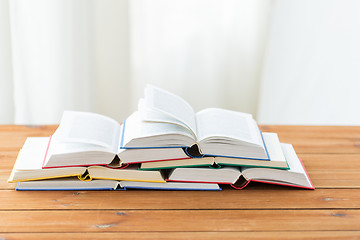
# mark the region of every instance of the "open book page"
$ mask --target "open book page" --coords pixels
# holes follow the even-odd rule
[[[78,142],[98,145],[106,148],[110,150],[115,153],[117,153],[120,140],[120,136],[121,128],[119,123],[112,119],[108,117],[98,114],[85,112],[65,111],[61,120],[60,124],[58,128],[55,132],[53,136],[52,141],[61,142]]]
[[[58,142],[55,144],[50,144],[49,148],[49,152],[51,155],[64,154],[72,153],[91,152],[97,152],[95,151],[102,152],[107,152],[111,153],[112,156],[114,156],[114,152],[110,149],[106,148],[105,150],[103,146],[102,146],[94,144],[78,142],[70,142],[72,143],[66,142]]]
[[[260,168],[241,168],[243,174],[246,179],[258,180],[259,181],[271,182],[281,184],[287,184],[306,187],[309,188],[314,188],[310,180],[307,175],[306,170],[305,170],[296,154],[295,150],[291,144],[287,144],[281,143],[281,147],[289,167],[289,170],[282,169]]]
[[[81,175],[85,170],[84,168],[74,167],[70,168],[52,169],[42,169],[43,164],[46,151],[49,141],[49,137],[30,137],[25,141],[24,145],[20,151],[14,167],[12,172],[8,180],[10,182],[14,182],[26,180],[26,181],[52,178],[56,177],[69,176]]]
[[[18,170],[35,170],[42,169],[42,166],[46,152],[47,147],[49,143],[49,137],[28,137],[25,142],[24,145],[20,151],[19,155],[14,168]]]
[[[120,147],[125,148],[132,148],[155,147],[183,146],[192,145],[195,141],[191,133],[184,128],[178,125],[174,124],[154,122],[150,122],[142,121],[139,112],[135,112],[127,118],[125,122],[125,126],[123,131],[123,135],[122,142]],[[151,141],[148,141],[148,137],[152,139]]]
[[[209,108],[201,111],[196,114],[198,142],[210,138],[230,139],[234,139],[242,141],[245,143],[251,144],[262,145],[262,141],[259,129],[253,119],[251,114],[244,113],[222,109],[216,108]]]
[[[290,144],[283,143],[282,142],[281,147],[286,159],[289,166],[290,171],[300,173],[305,174],[305,170],[302,165],[292,145]]]
[[[151,85],[148,85],[145,90],[145,102],[148,107],[155,110],[167,115],[178,120],[175,124],[181,123],[181,125],[189,129],[195,136],[196,130],[195,112],[192,107],[183,99],[171,93]],[[162,119],[159,114],[157,121],[163,121],[168,122],[170,118]],[[154,121],[155,119],[153,118],[149,121]]]
[[[287,162],[286,160],[281,146],[282,146],[276,133],[264,132],[263,131],[263,135],[264,141],[266,145],[268,153],[270,157],[270,161],[276,161],[280,163],[280,162],[284,164],[285,167]]]

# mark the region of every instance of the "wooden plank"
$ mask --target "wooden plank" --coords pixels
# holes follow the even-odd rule
[[[265,132],[273,132],[277,133],[281,142],[293,144],[297,153],[360,153],[360,126],[313,126],[269,125],[263,125],[259,128]]]
[[[178,211],[174,210],[151,210],[145,211],[141,210],[123,211],[56,211],[4,211],[0,216],[0,232],[117,232],[144,232],[181,231],[185,232],[192,231],[216,231],[222,231],[226,232],[233,231],[328,231],[332,230],[351,231],[356,231],[360,230],[360,210],[182,210]]]
[[[11,151],[13,152],[7,151],[1,151],[0,149],[0,189],[15,189],[16,185],[17,184],[12,183],[8,183],[7,181],[10,175],[12,169],[15,163],[16,158],[18,153],[17,151]],[[0,140],[1,142],[1,137]]]
[[[111,191],[51,191],[31,191],[27,192],[23,191],[18,192],[9,190],[0,191],[0,210],[41,210],[62,209],[66,210],[87,209],[123,209],[127,210],[140,209],[251,209],[343,209],[347,208],[356,209],[360,209],[360,189],[320,189],[313,191],[309,190],[299,190],[284,188],[278,188],[274,186],[273,188],[254,188],[247,190],[224,190],[220,192],[190,191],[121,191],[117,192]]]
[[[313,183],[316,188],[360,188],[360,154],[299,154],[299,157],[302,159],[306,169]]]
[[[240,239],[261,240],[265,239],[270,240],[286,239],[293,240],[301,240],[305,239],[314,240],[327,240],[350,239],[360,239],[360,231],[314,231],[306,232],[292,231],[290,232],[137,232],[139,233],[131,232],[125,232],[127,233],[117,232],[75,233],[6,233],[0,234],[0,239],[29,239],[27,240],[50,239],[54,240],[61,239],[120,239],[124,240],[131,239],[138,239],[142,240],[153,239],[171,239],[175,240],[202,239],[214,240],[223,239],[236,240]]]
[[[33,126],[13,125],[0,125],[0,152],[5,151],[18,151],[21,147],[25,141],[27,137],[42,137],[51,135],[55,131],[57,127],[56,125]]]

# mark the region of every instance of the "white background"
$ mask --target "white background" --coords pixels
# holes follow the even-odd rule
[[[291,124],[360,125],[360,112],[357,107],[360,102],[360,6],[358,1],[352,0],[341,1],[267,0],[256,1],[244,0],[194,0],[151,0],[116,1],[112,0],[0,0],[0,123],[33,124],[58,123],[64,110],[91,111],[107,115],[121,121],[136,109],[138,100],[143,94],[145,83],[151,83],[182,96],[197,110],[209,107],[219,107],[252,113],[260,124]]]

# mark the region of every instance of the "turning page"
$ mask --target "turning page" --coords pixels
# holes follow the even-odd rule
[[[145,90],[145,104],[151,109],[153,109],[169,116],[175,119],[175,124],[180,124],[184,127],[191,131],[194,136],[196,135],[196,130],[195,113],[192,107],[183,99],[171,93],[151,85],[148,85]],[[153,114],[153,119],[145,119],[143,120],[156,121],[164,121],[159,114],[157,120]],[[165,122],[168,122],[168,117]]]
[[[196,137],[192,131],[190,131],[188,127],[184,125],[182,121],[162,112],[156,110],[150,107],[145,103],[145,99],[140,99],[138,105],[138,109],[140,120],[142,120],[142,122],[154,124],[155,123],[167,123],[175,125],[181,126],[182,130],[180,131],[190,133],[193,138],[195,139]]]
[[[135,112],[127,118],[125,122],[124,127],[120,148],[133,148],[154,147],[175,146],[187,146],[187,144],[191,145],[194,141],[194,139],[190,132],[185,130],[184,128],[178,125],[165,122],[152,122],[142,121],[141,117],[139,112]]]

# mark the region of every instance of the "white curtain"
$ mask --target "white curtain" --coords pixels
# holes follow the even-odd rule
[[[269,12],[269,1],[246,1],[230,0],[222,1],[216,0],[148,1],[132,1],[130,14],[131,24],[131,65],[134,94],[133,102],[142,95],[142,90],[146,82],[154,83],[180,95],[189,101],[196,111],[208,107],[225,107],[230,109],[252,113],[256,112],[262,58]]]
[[[303,124],[360,124],[360,112],[355,110],[359,99],[359,38],[359,7],[357,1],[344,1],[260,0],[256,1],[246,0],[151,0],[76,0],[0,0],[0,123],[33,124],[45,124],[58,123],[64,110],[76,110],[98,112],[121,121],[136,109],[138,100],[143,94],[145,83],[151,83],[171,91],[183,97],[197,110],[208,107],[220,107],[252,113],[260,123]]]
[[[284,0],[275,2],[272,14],[272,20],[264,65],[258,113],[258,122],[274,124],[295,124],[360,125],[360,113],[359,109],[360,97],[360,2],[355,0],[334,1],[322,0],[312,1],[314,0],[291,1]]]
[[[89,13],[92,9],[91,3],[85,0],[77,1],[57,1],[35,0],[30,1],[16,0],[10,2],[10,22],[14,95],[15,115],[15,123],[32,124],[52,123],[58,121],[63,109],[72,109],[91,110],[93,90],[92,82],[94,77],[93,58],[90,50],[93,46],[93,39],[91,34],[92,18]]]
[[[0,121],[4,123],[33,124],[57,123],[64,109],[100,112],[121,121],[137,107],[138,98],[143,95],[143,89],[146,83],[152,83],[182,96],[192,104],[196,110],[211,106],[223,107],[252,113],[256,111],[261,65],[269,7],[269,1],[197,0],[193,1],[162,0],[150,1],[143,0],[127,1],[103,0],[82,0],[78,1],[64,0],[1,0],[4,7],[1,23],[4,40],[0,49],[7,51],[1,67],[7,70],[1,77],[2,88],[8,95],[2,95],[2,103],[6,108],[2,108]]]
[[[10,36],[9,9],[9,5],[8,1],[1,0],[0,3],[0,123],[14,123],[14,118],[13,85],[11,57],[11,40]]]

